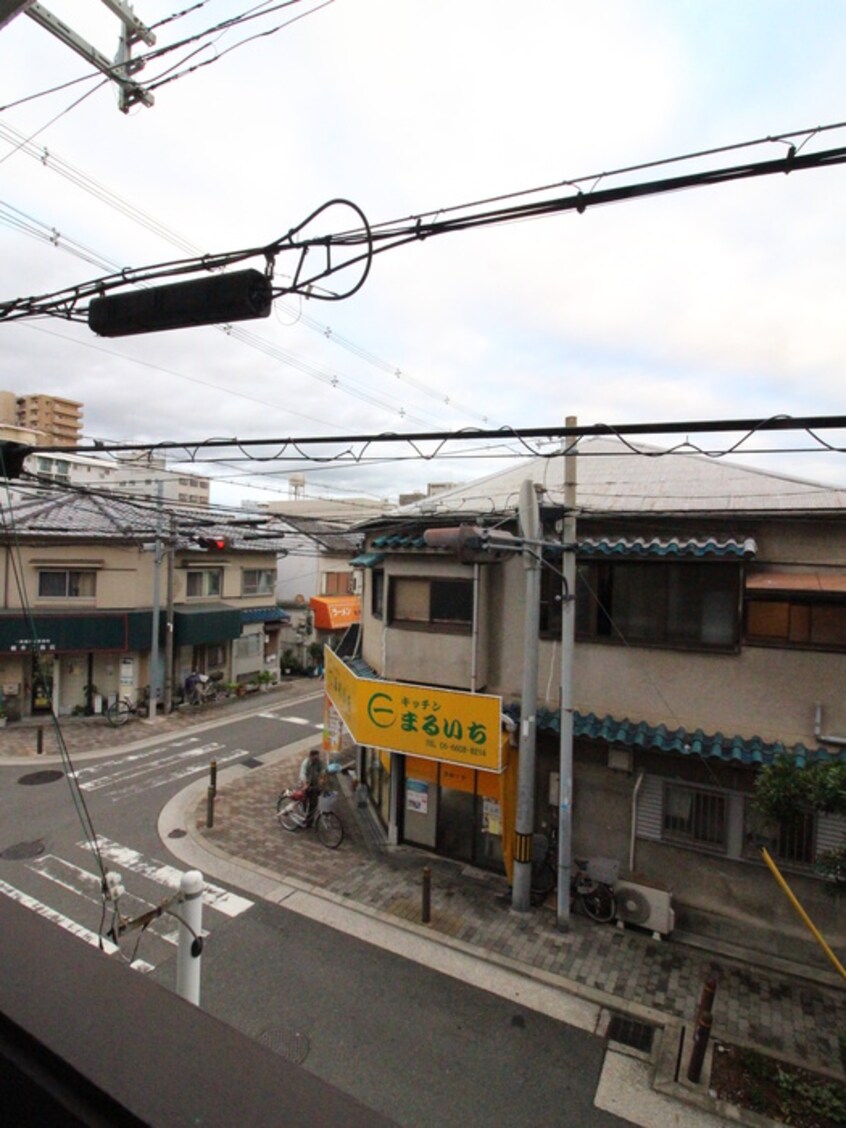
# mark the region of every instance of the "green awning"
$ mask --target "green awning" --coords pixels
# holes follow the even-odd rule
[[[20,613],[0,613],[0,653],[21,653],[36,650],[53,652],[129,651],[149,648],[151,639],[151,611],[114,611],[70,614],[25,616]]]
[[[189,645],[220,643],[235,639],[240,637],[242,628],[241,610],[221,604],[206,604],[188,607],[180,607],[174,611],[174,645],[178,647]]]

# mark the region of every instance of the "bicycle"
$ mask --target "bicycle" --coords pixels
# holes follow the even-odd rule
[[[187,704],[198,706],[209,704],[228,698],[229,694],[222,682],[222,674],[215,673],[207,677],[204,675],[196,680],[186,693]]]
[[[109,705],[106,711],[106,716],[109,723],[115,727],[119,727],[125,724],[132,716],[147,716],[149,712],[149,687],[145,688],[134,703],[129,697],[120,698]]]
[[[337,792],[329,791],[322,791],[314,808],[307,809],[307,792],[305,788],[286,788],[279,796],[276,803],[276,813],[281,826],[291,833],[314,825],[322,845],[330,849],[336,849],[342,842],[344,835],[343,825],[339,817],[334,811],[338,798]]]
[[[599,923],[609,923],[616,918],[616,902],[611,885],[589,876],[589,860],[573,858],[570,885],[570,906],[579,905],[587,916]],[[554,834],[549,840],[543,835],[533,835],[533,853],[530,895],[535,905],[542,904],[557,885],[558,875],[557,843]]]

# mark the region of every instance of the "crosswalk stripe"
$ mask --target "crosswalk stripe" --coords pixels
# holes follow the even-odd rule
[[[114,863],[117,867],[137,873],[163,885],[178,889],[183,875],[183,871],[154,859],[147,861],[138,851],[122,845],[102,836],[98,836],[97,840],[100,856]],[[234,917],[252,907],[254,902],[208,882],[204,882],[203,903],[229,917]],[[93,852],[93,846],[88,842],[79,842],[79,847]]]
[[[0,880],[0,893],[19,903],[24,907],[39,914],[52,923],[56,924],[80,939],[101,950],[108,955],[115,955],[119,950],[118,946],[106,937],[102,937],[29,895]],[[154,970],[154,965],[140,958],[136,958],[129,963],[130,968],[145,974]]]
[[[55,884],[98,906],[102,904],[101,882],[99,876],[49,853],[27,864],[27,868]],[[120,913],[125,918],[133,918],[141,915],[154,907],[152,903],[127,892],[120,897]],[[178,945],[178,929],[170,923],[172,918],[162,917],[153,921],[146,929],[165,942],[174,946]]]
[[[280,721],[298,726],[309,726],[320,730],[324,727],[323,722],[316,722],[306,718],[286,715],[270,712],[265,712],[258,714],[260,718]]]

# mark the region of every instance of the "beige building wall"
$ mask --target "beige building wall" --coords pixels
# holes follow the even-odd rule
[[[18,425],[44,432],[46,445],[75,445],[81,437],[83,407],[81,403],[58,397],[40,394],[18,396],[16,405]]]

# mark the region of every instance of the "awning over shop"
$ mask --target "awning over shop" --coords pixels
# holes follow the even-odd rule
[[[682,727],[670,729],[663,725],[652,726],[644,722],[617,719],[607,715],[601,718],[594,713],[584,714],[573,711],[573,737],[600,741],[638,749],[720,760],[729,763],[759,766],[771,764],[779,755],[791,756],[799,768],[818,762],[846,762],[846,748],[830,751],[823,747],[809,748],[803,744],[787,745],[781,742],[766,742],[756,736],[745,738],[737,735],[728,737],[719,732],[708,736],[701,729],[689,730]],[[560,712],[540,709],[537,714],[538,731],[560,732]],[[517,718],[520,712],[512,705],[504,711]]]
[[[290,622],[291,617],[289,613],[281,608],[273,606],[271,607],[251,608],[241,609],[241,623],[246,624],[260,622]]]
[[[733,560],[753,558],[757,552],[756,541],[751,538],[740,539],[692,538],[580,538],[577,545],[577,557],[582,558],[617,558],[638,559],[661,558]]]
[[[359,596],[317,596],[310,598],[310,607],[314,614],[314,622],[315,628],[323,630],[336,630],[345,628],[361,620],[361,605]]]
[[[152,613],[148,611],[115,611],[54,615],[24,616],[21,612],[0,614],[0,653],[21,653],[38,650],[56,652],[128,651],[149,648],[151,639]]]
[[[840,573],[805,572],[798,573],[788,572],[762,572],[747,575],[745,585],[747,591],[759,593],[766,592],[777,592],[788,593],[793,592],[831,594],[846,594],[846,574]]]
[[[180,646],[219,643],[240,637],[242,621],[240,609],[220,604],[206,604],[179,608],[174,611],[174,646]]]

